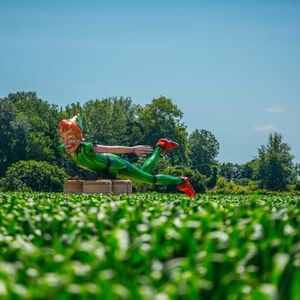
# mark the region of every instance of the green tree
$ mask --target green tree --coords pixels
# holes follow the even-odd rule
[[[20,161],[11,165],[7,170],[5,174],[5,177],[0,180],[1,189],[5,191],[40,191],[57,192],[62,191],[64,179],[66,178],[66,174],[64,170],[57,166],[41,161]]]
[[[290,148],[287,143],[283,143],[281,134],[277,133],[273,133],[275,134],[270,134],[267,146],[262,146],[258,151],[258,156],[255,167],[255,171],[254,175],[256,179],[260,181],[260,187],[272,190],[285,190],[288,184],[292,181],[293,173],[293,155],[290,154]]]
[[[212,176],[212,165],[216,164],[216,157],[219,152],[219,143],[213,134],[209,131],[203,129],[201,130],[195,129],[197,130],[193,131],[189,137],[190,155],[190,163],[191,167],[196,169],[202,174],[208,176]]]
[[[62,111],[62,118],[66,118],[68,119],[73,117],[77,113],[82,113],[82,105],[78,102],[74,103],[70,103],[72,104],[66,106],[64,111]]]
[[[297,181],[300,177],[300,164],[298,163],[296,163],[295,166],[295,171],[296,179]]]
[[[19,92],[12,93],[0,100],[0,137],[1,141],[0,146],[0,161],[1,169],[0,174],[3,175],[7,167],[19,160],[43,160],[51,162],[55,162],[57,157],[57,153],[56,149],[58,141],[57,127],[59,119],[59,113],[57,107],[48,103],[37,97],[36,93],[32,92]]]
[[[134,145],[139,143],[142,136],[142,132],[137,120],[137,106],[133,104],[131,98],[108,98],[100,100],[98,99],[89,101],[83,105],[83,109],[84,119],[85,117],[84,131],[86,139],[109,145]]]
[[[212,169],[211,173],[212,173],[210,177],[205,180],[205,184],[208,189],[212,189],[216,186],[218,178],[219,169],[217,165],[212,165],[211,169]]]
[[[254,170],[256,162],[256,161],[257,160],[253,159],[248,162],[244,164],[241,165],[241,178],[253,179],[254,174]]]
[[[23,142],[26,137],[28,133],[29,128],[27,123],[19,117],[16,109],[14,104],[10,101],[6,99],[0,99],[0,162],[0,176],[2,176],[9,165],[13,162],[18,160],[18,157],[24,157],[24,153],[21,150],[20,144],[17,142],[18,140]]]
[[[162,96],[152,100],[151,103],[139,108],[138,113],[139,117],[138,120],[142,128],[143,136],[143,143],[150,145],[154,145],[161,138],[167,138],[176,141],[180,146],[177,151],[173,151],[168,154],[168,158],[172,164],[186,164],[188,157],[187,146],[188,144],[186,127],[182,121],[183,112],[173,103],[171,99]]]
[[[241,178],[241,168],[239,164],[232,163],[228,162],[230,163],[221,163],[220,166],[220,170],[219,175],[223,177],[228,181],[232,181],[236,182],[237,180]]]
[[[219,165],[220,169],[219,175],[223,177],[228,181],[234,181],[236,184],[239,180],[244,179],[253,179],[253,175],[254,169],[255,160],[251,160],[245,164],[229,163],[222,163]]]

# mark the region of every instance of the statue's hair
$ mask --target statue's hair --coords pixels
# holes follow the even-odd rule
[[[84,140],[81,129],[80,128],[78,124],[74,121],[70,119],[64,119],[60,122],[59,127],[60,134],[61,133],[65,132],[69,129],[71,129],[73,132],[76,138],[80,139],[82,141]]]

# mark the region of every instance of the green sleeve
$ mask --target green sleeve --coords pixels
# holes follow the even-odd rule
[[[82,151],[86,154],[92,152],[93,150],[94,143],[90,142],[83,142],[81,143],[82,149]]]
[[[59,151],[61,154],[66,154],[65,148],[63,144],[61,144],[57,147]]]

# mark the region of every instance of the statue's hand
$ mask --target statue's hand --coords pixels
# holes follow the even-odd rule
[[[151,146],[143,145],[138,145],[133,147],[133,152],[135,155],[144,157],[153,152],[153,148]]]

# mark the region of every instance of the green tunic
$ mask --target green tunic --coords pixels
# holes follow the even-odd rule
[[[100,172],[107,171],[111,173],[115,173],[122,169],[126,169],[126,161],[122,159],[118,156],[113,154],[107,153],[108,154],[98,153],[94,152],[93,149],[94,143],[88,142],[81,142],[79,146],[74,153],[75,157],[70,155],[66,152],[63,144],[59,145],[59,151],[64,154],[71,158],[76,164],[82,168],[92,171]]]
[[[62,144],[58,146],[59,151],[72,159],[80,167],[91,171],[102,172],[106,171],[112,175],[121,178],[130,179],[136,182],[154,184],[152,183],[161,184],[181,184],[183,180],[179,177],[161,174],[155,175],[151,174],[152,170],[156,163],[163,148],[157,147],[151,156],[147,158],[140,169],[136,166],[123,159],[117,155],[109,153],[97,153],[93,151],[93,146],[96,144],[89,142],[81,142],[79,146],[74,153],[74,156],[69,155],[65,150],[64,145]]]

